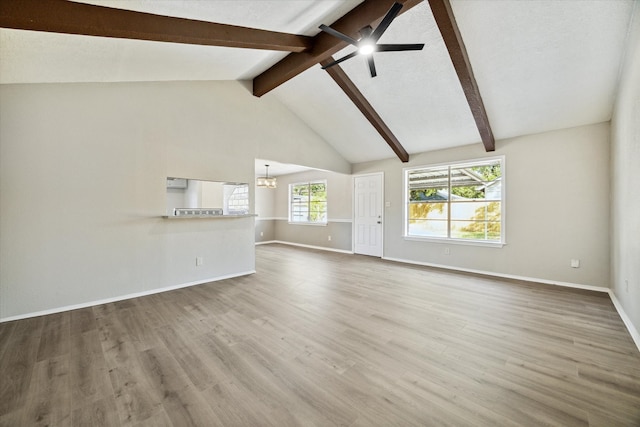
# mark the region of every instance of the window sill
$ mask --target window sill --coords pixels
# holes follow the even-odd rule
[[[416,241],[429,243],[450,244],[456,245],[475,246],[481,247],[502,248],[507,244],[504,242],[474,241],[468,240],[443,238],[423,237],[408,236],[404,236],[404,240],[409,241]]]
[[[328,223],[323,223],[305,222],[293,222],[289,221],[288,224],[293,225],[298,225],[317,226],[327,226]]]

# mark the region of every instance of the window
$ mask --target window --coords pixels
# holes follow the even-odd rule
[[[487,160],[470,161],[464,163],[405,169],[406,208],[405,213],[405,236],[410,237],[503,243],[503,181],[504,159],[500,157]]]
[[[289,217],[289,221],[293,223],[308,223],[327,224],[327,200],[326,181],[314,181],[316,182],[298,183],[289,185],[290,200]]]
[[[244,184],[242,185],[225,185],[225,195],[230,192],[229,197],[225,197],[228,214],[233,215],[237,215],[248,214],[249,210],[249,189],[248,185]]]

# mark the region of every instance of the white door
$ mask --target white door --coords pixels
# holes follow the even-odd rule
[[[382,233],[383,189],[383,173],[379,173],[370,175],[356,176],[354,179],[354,253],[380,257],[383,255]]]

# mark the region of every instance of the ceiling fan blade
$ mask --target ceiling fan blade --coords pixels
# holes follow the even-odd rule
[[[376,77],[377,74],[375,65],[373,55],[369,55],[367,59],[368,59],[368,63],[370,71],[371,77]]]
[[[395,2],[391,7],[381,22],[371,35],[371,40],[375,43],[382,35],[388,27],[398,14],[400,10],[403,6],[402,4]]]
[[[337,60],[326,65],[321,67],[323,70],[327,68],[331,67],[349,59],[352,58],[358,54],[358,52],[357,50]]]
[[[322,30],[327,33],[348,43],[353,45],[357,45],[358,41],[330,27],[323,24],[318,27]]]
[[[376,47],[376,51],[379,52],[402,51],[409,51],[422,50],[425,44],[377,44]]]

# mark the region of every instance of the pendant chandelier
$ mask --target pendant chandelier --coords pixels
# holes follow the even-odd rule
[[[269,177],[268,173],[268,169],[269,165],[267,164],[265,165],[266,171],[266,175],[262,177],[258,177],[256,183],[257,187],[262,188],[275,188],[277,187],[276,178],[274,177]]]

